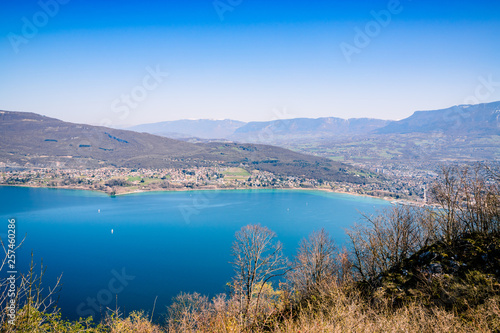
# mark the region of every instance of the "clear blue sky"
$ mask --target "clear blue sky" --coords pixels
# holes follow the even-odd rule
[[[364,117],[399,119],[409,116],[416,110],[435,109],[468,102],[488,102],[500,99],[500,1],[439,1],[409,0],[393,1],[307,1],[227,0],[127,1],[59,0],[57,9],[53,0],[38,1],[2,1],[0,12],[0,109],[36,112],[68,121],[119,126],[185,118],[227,118],[247,121],[294,117]],[[160,71],[156,81],[149,73]],[[380,13],[379,24],[372,12]],[[359,30],[368,35],[359,38]]]

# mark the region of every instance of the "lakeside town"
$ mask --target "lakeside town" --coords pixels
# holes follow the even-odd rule
[[[151,191],[213,190],[218,189],[310,189],[369,196],[391,200],[405,200],[425,203],[425,184],[431,182],[432,175],[422,176],[416,178],[409,175],[405,177],[358,183],[336,182],[289,176],[279,176],[267,171],[251,170],[241,167],[232,167],[217,166],[213,167],[197,167],[178,169],[133,169],[125,168],[71,169],[33,168],[10,169],[6,168],[0,174],[0,186],[18,186],[75,189],[99,191],[112,195]]]

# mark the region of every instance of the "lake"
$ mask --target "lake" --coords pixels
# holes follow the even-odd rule
[[[276,232],[278,239],[284,244],[285,252],[289,257],[293,256],[300,240],[313,231],[325,228],[340,246],[348,240],[343,230],[361,219],[360,212],[371,213],[386,207],[390,204],[383,200],[317,191],[279,190],[246,190],[138,193],[113,197],[100,193],[87,191],[12,187],[0,187],[0,235],[3,241],[7,236],[7,222],[9,218],[16,218],[18,240],[27,234],[25,243],[16,256],[18,271],[27,271],[32,250],[39,269],[41,259],[46,268],[45,284],[47,288],[61,273],[63,285],[58,304],[64,317],[72,320],[91,315],[98,318],[106,307],[115,308],[116,299],[121,310],[125,312],[141,309],[151,311],[157,296],[155,318],[164,313],[172,298],[180,292],[197,292],[211,296],[226,291],[226,285],[233,275],[230,250],[235,232],[246,224],[261,224]]]

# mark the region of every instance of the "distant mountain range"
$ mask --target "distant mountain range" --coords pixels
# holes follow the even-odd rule
[[[4,165],[92,168],[104,166],[159,168],[222,165],[235,166],[248,165],[252,168],[285,175],[330,180],[360,181],[360,177],[354,177],[355,168],[341,162],[366,164],[377,162],[434,162],[460,160],[474,161],[481,160],[498,161],[500,157],[500,102],[474,105],[462,105],[436,111],[418,111],[406,119],[395,121],[363,118],[359,119],[321,118],[316,119],[302,118],[247,123],[230,120],[185,120],[135,126],[136,131],[112,129],[104,127],[70,123],[32,113],[0,111],[0,166]],[[171,139],[169,135],[183,140]]]
[[[284,141],[287,142],[300,140],[350,136],[369,133],[379,128],[386,126],[390,121],[375,119],[363,118],[345,119],[330,117],[314,119],[303,118],[276,120],[268,122],[251,122],[239,128],[231,135],[227,138],[235,141],[260,143],[277,144]]]
[[[364,181],[359,177],[355,177],[353,171],[358,170],[347,165],[324,158],[292,151],[287,149],[266,145],[225,142],[200,143],[194,144],[145,133],[80,124],[74,124],[32,113],[20,112],[0,111],[0,166],[15,165],[23,167],[57,167],[90,168],[109,166],[137,168],[158,168],[208,166],[218,165],[235,166],[245,165],[252,169],[268,171],[275,174],[318,179],[357,182]]]
[[[127,129],[139,132],[143,132],[176,139],[181,138],[197,137],[203,139],[223,139],[228,137],[234,133],[239,128],[245,125],[245,122],[230,120],[213,120],[203,119],[201,120],[188,120],[168,121],[149,124],[145,124],[131,127]]]
[[[332,117],[314,119],[308,118],[285,119],[263,122],[251,122],[247,123],[231,120],[185,120],[165,122],[134,126],[128,129],[179,139],[197,138],[204,139],[223,139],[241,142],[273,144],[280,144],[292,141],[312,139],[329,139],[368,135],[383,134],[434,133],[440,133],[450,135],[464,135],[468,134],[481,135],[500,135],[500,101],[486,104],[455,106],[445,109],[430,111],[416,111],[412,116],[399,121],[395,121],[365,118],[344,119]]]
[[[376,130],[375,133],[386,134],[429,133],[438,132],[451,135],[465,135],[469,134],[484,135],[500,135],[500,102],[493,102],[493,103],[470,105],[461,105],[439,110],[431,111],[417,111],[412,116],[396,122],[392,122]]]
[[[265,142],[270,144],[279,139],[283,139],[313,137],[318,138],[323,137],[327,138],[331,137],[364,134],[385,126],[392,121],[364,118],[343,119],[332,117],[327,117],[318,119],[306,118],[287,119],[262,122],[251,122],[247,123],[233,120],[188,120],[170,121],[134,126],[127,129],[178,139],[198,138],[203,139],[222,139],[243,142],[261,143]]]

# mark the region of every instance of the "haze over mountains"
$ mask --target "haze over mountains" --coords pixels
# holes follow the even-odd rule
[[[47,167],[92,168],[110,166],[136,168],[182,168],[219,165],[226,166],[234,166],[249,165],[251,169],[267,171],[275,174],[329,180],[340,180],[359,182],[360,178],[354,176],[352,171],[356,169],[344,164],[320,157],[304,154],[273,146],[215,142],[196,144],[162,137],[150,134],[81,124],[74,124],[32,113],[20,112],[0,111],[0,166]]]
[[[375,133],[383,134],[394,133],[404,134],[409,133],[426,133],[439,132],[452,135],[463,135],[467,134],[486,135],[500,135],[500,101],[485,104],[469,105],[461,105],[439,110],[429,111],[417,111],[411,116],[405,119],[387,124],[387,126],[379,128]]]
[[[272,144],[278,144],[284,141],[286,142],[300,140],[315,139],[337,137],[348,137],[371,132],[388,124],[390,121],[366,118],[352,119],[345,119],[329,117],[314,119],[306,118],[288,119],[278,120],[267,122],[251,122],[237,129],[228,139],[236,141],[247,142],[256,142]]]
[[[244,142],[274,144],[299,140],[314,139],[312,140],[342,138],[364,135],[390,134],[427,133],[436,132],[451,135],[463,135],[467,134],[482,135],[500,135],[500,101],[486,104],[455,106],[445,109],[430,111],[416,111],[411,117],[398,121],[364,118],[343,119],[332,117],[314,119],[308,118],[284,119],[262,122],[251,122],[247,123],[231,120],[182,120],[140,125],[129,128],[131,130],[175,138],[225,139],[233,141]]]
[[[205,139],[222,139],[230,136],[239,128],[247,124],[244,122],[232,120],[216,120],[202,119],[200,120],[183,120],[160,122],[135,126],[127,129],[139,132],[143,132],[171,138],[182,138],[195,137]]]
[[[341,162],[357,163],[366,167],[375,163],[447,161],[462,160],[472,161],[483,160],[498,161],[500,157],[500,101],[486,104],[456,106],[446,109],[431,111],[418,111],[408,118],[398,121],[392,121],[375,119],[303,118],[246,123],[230,120],[185,120],[143,125],[134,128],[152,134],[87,125],[70,123],[32,113],[0,111],[0,164],[6,165],[93,168],[103,166],[159,168],[219,165],[237,166],[249,165],[254,169],[269,171],[273,173],[330,180],[343,180],[360,181],[354,177],[355,169]],[[171,135],[180,138],[185,137],[184,141],[163,137]]]
[[[208,139],[223,139],[235,141],[252,142],[262,141],[262,137],[271,135],[289,137],[305,137],[309,136],[318,137],[326,137],[350,135],[370,132],[374,130],[385,126],[392,121],[366,118],[343,119],[334,117],[326,117],[317,119],[307,118],[283,119],[264,122],[249,122],[247,123],[228,119],[224,120],[209,120],[205,119],[197,120],[188,120],[170,121],[148,124],[139,125],[128,128],[130,130],[159,135],[167,137],[183,139],[193,138]]]

